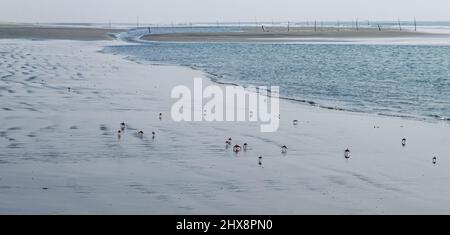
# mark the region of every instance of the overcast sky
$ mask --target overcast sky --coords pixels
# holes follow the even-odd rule
[[[92,22],[105,23],[110,19],[114,22],[135,22],[138,15],[141,22],[151,23],[190,22],[243,21],[269,21],[273,20],[278,21],[300,21],[317,19],[322,20],[350,20],[354,19],[389,20],[397,19],[410,20],[415,16],[419,20],[450,20],[450,0],[0,0],[0,21],[19,22]]]

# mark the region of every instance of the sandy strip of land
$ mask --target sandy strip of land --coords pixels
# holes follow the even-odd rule
[[[31,25],[13,24],[0,24],[0,39],[36,39],[43,40],[47,39],[70,40],[84,40],[88,41],[99,40],[111,40],[114,38],[114,34],[120,32],[119,30],[107,29],[94,28],[60,27],[51,27]]]
[[[279,41],[285,41],[295,39],[299,40],[304,39],[359,39],[395,38],[406,38],[429,37],[443,36],[445,35],[420,32],[402,31],[390,29],[385,29],[381,31],[374,29],[361,29],[357,31],[354,29],[342,29],[338,30],[334,28],[319,29],[315,32],[314,28],[295,28],[287,32],[287,29],[278,28],[272,29],[268,28],[264,33],[262,29],[250,28],[243,28],[242,32],[238,32],[188,33],[178,33],[146,35],[141,39],[152,41],[163,41],[186,42],[245,42],[250,41],[254,42]]]

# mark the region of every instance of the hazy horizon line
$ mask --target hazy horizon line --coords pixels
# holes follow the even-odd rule
[[[390,19],[392,20],[384,19],[373,20],[369,19],[347,19],[325,20],[318,19],[302,20],[291,20],[287,21],[285,20],[281,21],[273,20],[275,21],[267,20],[256,21],[254,20],[241,20],[243,21],[235,20],[213,21],[187,21],[155,22],[151,22],[139,21],[140,24],[154,25],[157,24],[165,24],[169,25],[174,24],[180,25],[181,24],[233,24],[258,24],[265,23],[263,24],[280,23],[303,23],[312,22],[335,23],[339,22],[343,23],[354,22],[357,20],[360,22],[377,22],[382,23],[399,22],[426,22],[430,23],[435,22],[450,22],[450,18],[447,20],[439,20],[423,19],[423,20],[412,17],[411,19]],[[136,24],[138,21],[118,21],[116,22],[112,20],[100,21],[38,21],[20,21],[0,20],[0,24],[10,23],[13,24],[110,24]]]

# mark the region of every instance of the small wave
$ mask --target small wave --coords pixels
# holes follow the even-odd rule
[[[438,115],[432,114],[428,116],[431,117],[435,119],[446,121],[450,121],[450,117],[446,117]]]
[[[399,114],[383,113],[377,113],[377,115],[389,117],[394,117],[408,119],[422,120],[426,120],[426,118],[422,118],[417,116],[407,115]]]

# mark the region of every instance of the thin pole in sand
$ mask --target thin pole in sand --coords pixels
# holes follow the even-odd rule
[[[377,24],[377,26],[380,32],[381,30],[382,32],[382,26],[379,24]]]
[[[417,24],[416,17],[414,17],[414,22],[415,32],[417,32]]]
[[[314,31],[317,32],[317,20],[315,20],[314,25]]]
[[[290,32],[290,21],[288,21],[287,30],[287,32]]]
[[[359,31],[359,27],[358,18],[356,18],[356,31],[358,32]]]
[[[400,19],[398,19],[398,22],[399,30],[402,31],[402,27]]]

